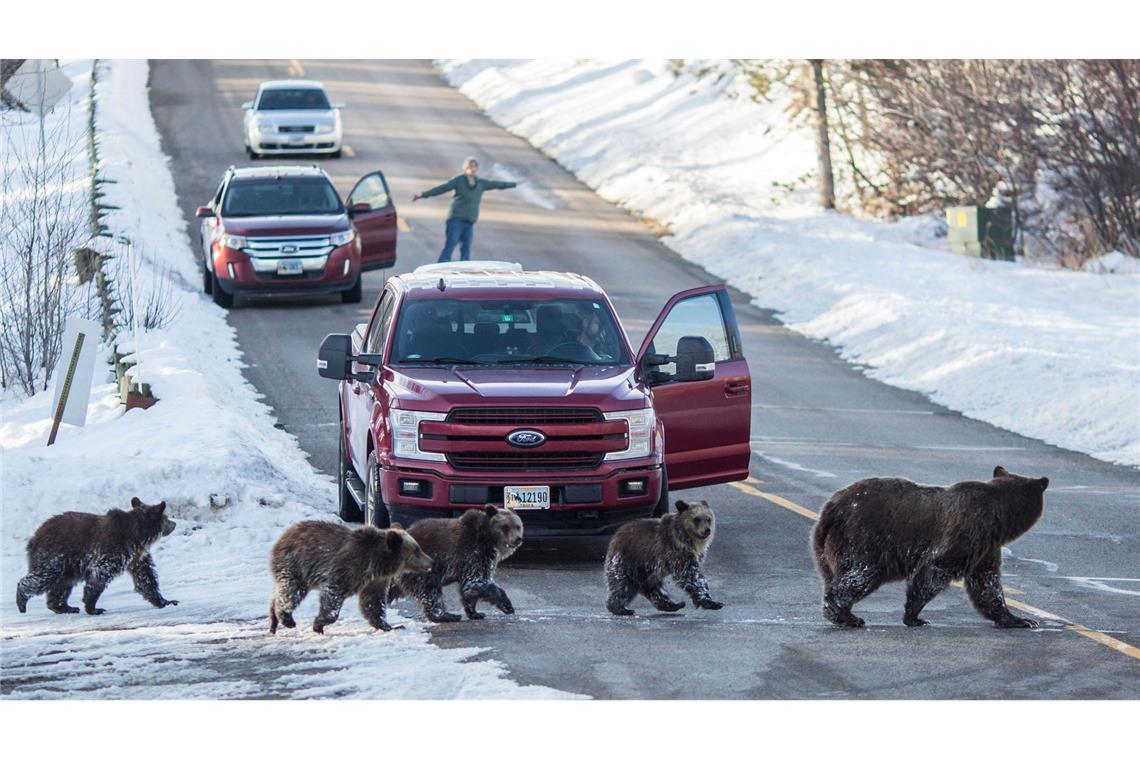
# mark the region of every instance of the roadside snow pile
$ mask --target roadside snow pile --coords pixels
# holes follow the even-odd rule
[[[147,63],[134,61],[102,65],[97,90],[102,170],[109,183],[106,202],[119,208],[106,217],[111,232],[131,235],[148,276],[169,278],[178,314],[169,327],[139,334],[138,367],[160,401],[149,410],[121,414],[103,355],[90,397],[87,427],[62,427],[55,446],[46,448],[51,391],[1,405],[3,556],[0,586],[11,591],[26,570],[24,544],[42,520],[65,509],[101,513],[112,507],[127,508],[132,495],[152,503],[164,499],[178,528],[153,549],[164,595],[181,603],[158,611],[139,598],[126,575],[114,581],[101,600],[106,616],[54,615],[46,610],[43,596],[32,599],[24,616],[11,603],[0,605],[0,686],[5,697],[219,698],[236,697],[534,698],[566,695],[540,687],[520,687],[504,677],[505,668],[493,661],[465,662],[482,650],[436,648],[420,622],[403,620],[408,629],[373,635],[350,599],[328,636],[316,636],[306,626],[316,611],[316,595],[310,595],[297,613],[299,629],[269,638],[265,613],[272,590],[267,564],[272,543],[286,526],[302,518],[334,518],[335,484],[311,467],[293,437],[274,428],[272,414],[241,375],[241,358],[223,312],[200,293],[199,277],[147,99]],[[214,493],[229,505],[210,506]],[[74,605],[83,592],[80,585],[71,594]]]
[[[698,78],[684,70],[678,74],[664,61],[463,61],[440,62],[445,77],[501,124],[556,159],[605,198],[667,225],[673,234],[664,242],[683,256],[752,295],[758,305],[777,310],[786,324],[809,337],[833,341],[845,359],[869,366],[868,375],[900,387],[923,392],[937,402],[989,423],[1114,462],[1140,466],[1140,275],[1061,271],[959,257],[938,246],[930,217],[889,224],[818,211],[813,205],[814,142],[810,131],[789,127],[780,103],[754,103],[733,76]],[[1130,262],[1104,262],[1120,273]]]

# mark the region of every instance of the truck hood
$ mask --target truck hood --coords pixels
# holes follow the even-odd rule
[[[606,411],[635,408],[644,404],[646,394],[636,381],[633,367],[574,366],[544,367],[482,367],[461,365],[456,367],[403,367],[391,371],[387,380],[392,394],[403,408],[446,412],[453,406],[492,406],[515,405],[583,406],[596,407]]]
[[[266,236],[309,235],[329,234],[350,230],[350,224],[346,214],[322,214],[320,215],[294,215],[251,217],[223,217],[223,224],[227,234],[253,237]]]

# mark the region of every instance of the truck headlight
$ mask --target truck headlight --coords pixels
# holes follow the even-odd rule
[[[330,236],[329,241],[332,246],[337,247],[345,245],[353,241],[356,236],[356,232],[351,229],[347,231],[335,233]]]
[[[224,235],[222,239],[223,246],[233,249],[239,250],[248,246],[248,240],[245,236],[229,235]]]
[[[625,450],[606,453],[604,459],[608,461],[646,457],[652,455],[652,442],[655,431],[656,420],[654,410],[646,409],[606,413],[603,417],[608,421],[625,420],[628,427],[627,447]]]
[[[447,461],[443,453],[421,451],[418,444],[419,438],[419,424],[423,421],[443,421],[446,417],[445,413],[424,412],[408,410],[392,409],[389,414],[389,422],[392,438],[392,455],[401,458],[435,461]]]

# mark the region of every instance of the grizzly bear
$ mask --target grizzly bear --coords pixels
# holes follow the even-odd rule
[[[1013,474],[998,466],[989,482],[965,481],[946,487],[922,485],[900,478],[874,478],[861,480],[835,493],[824,506],[812,535],[813,555],[824,585],[823,616],[834,624],[852,627],[864,626],[864,620],[851,613],[852,606],[887,581],[908,581],[903,622],[909,627],[928,624],[918,613],[953,580],[962,579],[976,611],[1000,627],[1037,627],[1037,622],[1013,615],[1006,606],[1001,584],[1001,547],[1024,534],[1042,515],[1048,478],[1029,478]]]
[[[715,516],[706,501],[676,501],[676,513],[657,518],[639,519],[623,525],[612,538],[605,559],[605,575],[609,591],[607,608],[613,615],[634,615],[626,605],[640,592],[660,611],[673,612],[682,609],[685,602],[674,602],[663,589],[663,581],[668,574],[692,598],[694,605],[700,608],[713,610],[722,608],[723,604],[711,598],[707,581],[701,573],[701,567],[715,531]]]
[[[372,584],[385,590],[392,577],[405,570],[425,570],[431,566],[431,560],[412,537],[397,526],[384,530],[369,526],[353,530],[341,524],[318,520],[295,523],[283,533],[272,549],[270,566],[276,589],[269,608],[269,633],[275,634],[279,623],[288,628],[296,627],[292,612],[312,589],[320,589],[320,608],[312,629],[318,633],[337,620],[344,600]],[[384,606],[371,604],[374,595],[361,594],[359,601],[362,614],[373,628],[388,631],[392,628],[386,621]]]
[[[133,578],[135,591],[157,608],[178,604],[177,600],[167,600],[160,594],[156,570],[148,548],[161,537],[170,535],[176,524],[164,515],[166,504],[146,505],[136,497],[131,500],[131,511],[113,509],[103,515],[75,512],[66,512],[48,519],[37,530],[27,544],[29,573],[18,582],[16,597],[18,610],[24,614],[28,598],[47,592],[47,608],[56,613],[78,613],[79,609],[68,604],[72,587],[81,580],[85,583],[83,599],[86,614],[102,615],[105,610],[96,606],[100,596],[112,579],[127,570]]]
[[[419,602],[426,617],[433,622],[457,622],[462,617],[447,611],[442,594],[442,587],[458,581],[462,605],[467,616],[474,621],[486,617],[476,609],[478,601],[484,598],[505,614],[514,614],[514,608],[505,591],[494,582],[494,574],[499,563],[513,554],[523,544],[523,523],[514,511],[489,504],[481,509],[470,509],[457,519],[433,518],[416,521],[408,531],[435,558],[429,571],[404,573],[392,583],[388,596],[389,603],[405,594]]]

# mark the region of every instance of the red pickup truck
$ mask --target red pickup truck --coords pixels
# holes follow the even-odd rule
[[[384,526],[394,519],[406,525],[427,516],[452,516],[489,502],[517,509],[532,536],[601,534],[631,519],[666,513],[671,490],[745,479],[749,473],[751,380],[733,310],[723,284],[683,291],[670,298],[635,354],[606,294],[590,278],[568,273],[523,271],[519,265],[495,261],[427,265],[388,280],[369,320],[350,334],[328,334],[318,352],[319,375],[340,381],[339,510],[342,519]]]

